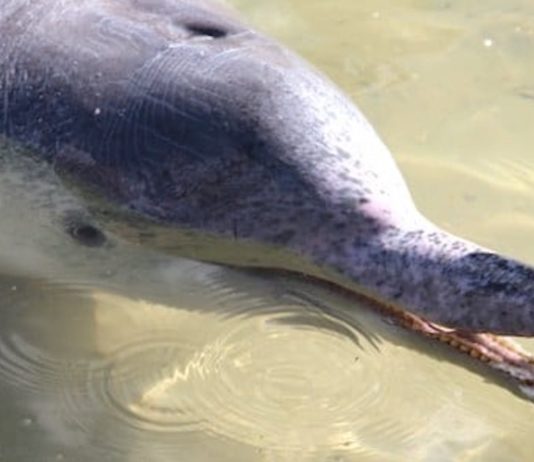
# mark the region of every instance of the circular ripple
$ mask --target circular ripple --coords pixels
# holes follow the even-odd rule
[[[2,277],[0,281],[0,292],[2,300],[0,322],[0,378],[3,383],[38,394],[44,388],[54,388],[63,381],[63,370],[68,370],[76,363],[75,356],[70,356],[71,350],[64,351],[65,342],[70,345],[69,335],[60,333],[62,323],[56,316],[55,304],[65,303],[68,308],[74,301],[80,308],[77,318],[83,321],[83,316],[87,314],[83,309],[84,299],[82,290],[77,287],[66,287],[46,283],[40,280]],[[84,336],[80,334],[77,338],[81,341]],[[37,306],[40,311],[34,310]]]
[[[453,414],[455,396],[449,394],[448,369],[402,345],[402,336],[369,312],[353,307],[351,301],[295,283],[291,292],[271,294],[250,288],[250,292],[212,289],[210,306],[218,307],[217,295],[222,293],[225,309],[202,312],[182,310],[106,295],[95,298],[90,319],[78,318],[84,310],[66,308],[62,316],[74,316],[72,324],[89,329],[87,337],[92,349],[73,352],[73,341],[81,342],[81,331],[69,336],[68,324],[58,324],[60,312],[47,311],[45,304],[21,325],[19,310],[6,317],[0,333],[0,375],[3,381],[30,392],[40,422],[55,416],[49,427],[58,439],[68,435],[68,442],[85,440],[90,435],[99,434],[114,451],[127,452],[133,441],[175,450],[180,436],[195,434],[209,441],[212,436],[270,450],[314,451],[318,450],[373,454],[380,460],[381,454],[406,453],[421,439],[431,413]],[[70,291],[53,291],[53,299],[72,300]],[[11,299],[15,306],[20,293]],[[310,295],[298,294],[300,287]],[[415,360],[417,375],[411,371]],[[246,310],[249,301],[254,309]]]
[[[190,359],[194,352],[189,346],[180,344],[175,341],[163,341],[161,337],[156,341],[148,339],[127,346],[116,353],[106,367],[105,378],[102,384],[103,399],[116,409],[130,425],[158,431],[189,431],[198,430],[202,428],[195,411],[188,408],[189,379],[194,363]]]
[[[381,447],[380,440],[386,435],[400,444],[413,433],[391,421],[387,412],[372,413],[395,402],[394,383],[395,367],[384,368],[377,346],[344,320],[303,305],[294,304],[263,312],[218,319],[217,333],[212,341],[186,355],[171,344],[140,343],[126,347],[114,357],[106,382],[108,400],[133,424],[159,431],[185,431],[198,430],[224,436],[259,447],[297,450],[330,449],[369,451]]]
[[[371,389],[361,389],[357,385],[359,378],[370,372],[366,367],[366,361],[360,360],[361,350],[351,339],[331,330],[319,330],[284,322],[290,316],[285,313],[253,325],[241,324],[207,348],[199,359],[199,370],[204,371],[204,376],[196,380],[200,398],[197,410],[209,422],[211,430],[261,446],[301,449],[325,446],[332,448],[343,448],[358,442],[354,437],[354,420],[347,417],[361,414],[361,402],[371,403],[377,399]]]
[[[10,336],[0,336],[0,379],[5,383],[9,383],[15,387],[32,391],[37,392],[44,386],[49,386],[61,381],[55,372],[62,365],[60,361],[41,350],[26,342],[26,340],[14,333]]]

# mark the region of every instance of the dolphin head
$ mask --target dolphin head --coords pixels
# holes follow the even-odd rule
[[[432,225],[419,214],[392,156],[355,105],[329,80],[283,46],[250,29],[225,8],[209,1],[130,0],[63,2],[36,0],[31,7],[15,8],[20,2],[9,0],[0,15],[0,34],[11,39],[0,44],[0,129],[3,136],[32,148],[60,173],[104,203],[118,207],[127,229],[157,246],[157,234],[172,230],[199,233],[234,244],[231,261],[237,263],[308,271],[434,321],[463,329],[525,335],[534,335],[532,269],[456,237]],[[250,244],[287,252],[288,257],[271,261],[241,257],[239,247]],[[196,247],[190,257],[219,260],[208,244],[207,250]],[[139,231],[139,221],[152,222],[151,233]],[[164,249],[172,247],[172,237],[165,240]]]

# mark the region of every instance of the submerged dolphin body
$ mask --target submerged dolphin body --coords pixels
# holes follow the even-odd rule
[[[245,26],[228,8],[207,0],[4,0],[0,9],[0,133],[6,146],[24,147],[53,165],[59,174],[99,198],[99,203],[120,207],[126,224],[142,219],[156,224],[155,230],[173,229],[204,233],[240,245],[252,244],[285,250],[290,257],[270,264],[258,258],[233,262],[284,269],[315,268],[310,271],[368,295],[423,323],[419,318],[469,332],[468,341],[477,344],[477,332],[534,336],[534,269],[444,232],[419,215],[390,153],[356,107],[328,80],[284,47]],[[206,255],[199,251],[198,258],[217,259],[207,246]]]

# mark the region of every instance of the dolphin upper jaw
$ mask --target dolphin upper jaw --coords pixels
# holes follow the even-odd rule
[[[335,246],[335,234],[316,236],[314,241],[323,243],[314,247],[307,244],[306,249],[315,249],[309,256],[318,266],[327,267],[335,272],[327,278],[386,306],[390,306],[421,318],[425,321],[461,331],[524,336],[534,336],[534,269],[470,242],[458,238],[422,220],[420,229],[389,226],[373,235]]]

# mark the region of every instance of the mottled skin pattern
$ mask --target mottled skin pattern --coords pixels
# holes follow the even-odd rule
[[[292,255],[338,275],[335,281],[358,288],[371,297],[404,309],[408,319],[420,321],[418,317],[466,331],[524,335],[534,335],[534,271],[529,267],[455,237],[433,226],[418,213],[390,153],[355,106],[330,82],[284,47],[245,26],[229,9],[207,0],[3,0],[0,10],[0,134],[11,143],[24,146],[52,164],[57,172],[131,214],[157,222],[164,227],[198,231],[244,243],[250,242],[287,249]],[[423,323],[422,331],[432,329]]]

